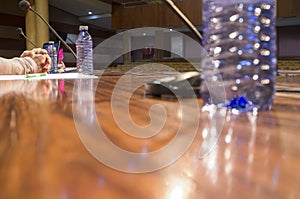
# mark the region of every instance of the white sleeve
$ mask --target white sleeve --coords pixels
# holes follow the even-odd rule
[[[38,67],[34,60],[33,59],[29,57],[19,58],[14,58],[10,59],[2,58],[0,56],[0,74],[4,75],[9,74],[25,74],[38,72]]]

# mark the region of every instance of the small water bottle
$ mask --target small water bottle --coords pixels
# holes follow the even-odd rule
[[[58,71],[58,63],[57,54],[57,50],[54,44],[54,41],[49,41],[47,49],[47,51],[51,59],[51,67],[50,72],[53,73],[57,73]]]
[[[88,26],[80,26],[79,29],[80,32],[76,41],[76,49],[77,59],[76,64],[77,68],[77,72],[85,74],[93,74],[93,43],[92,38],[88,31]]]
[[[201,94],[205,104],[214,104],[218,106],[231,108],[240,111],[267,110],[271,108],[275,93],[275,86],[276,66],[277,62],[276,55],[276,30],[275,23],[276,7],[275,9],[276,0],[203,0],[203,45],[209,54],[209,60],[206,60],[203,65],[203,83],[201,89]],[[220,97],[219,89],[213,89],[220,85],[224,85],[225,97]]]

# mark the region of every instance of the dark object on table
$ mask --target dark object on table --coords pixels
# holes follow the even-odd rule
[[[144,87],[145,89],[145,94],[159,97],[166,96],[176,96],[185,98],[190,97],[196,96],[199,97],[200,95],[200,83],[201,85],[200,73],[198,72],[192,71],[194,72],[185,72],[178,75],[163,78],[155,80],[151,82],[145,83]]]

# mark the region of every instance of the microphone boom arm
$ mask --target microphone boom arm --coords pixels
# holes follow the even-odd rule
[[[26,40],[33,46],[36,48],[38,48],[37,45],[36,45],[23,34],[22,35],[25,39]]]
[[[202,40],[202,36],[195,26],[191,23],[191,22],[181,11],[174,3],[172,0],[165,0],[173,10],[174,12],[175,10],[175,13],[179,15],[179,16],[188,26],[197,36],[200,40],[200,41]]]
[[[75,53],[71,48],[58,34],[52,27],[40,14],[30,7],[29,6],[29,10],[31,10],[33,12],[45,22],[43,23],[47,23],[46,24],[55,35],[62,43],[73,55],[77,60],[77,57]]]
[[[38,48],[36,44],[35,44],[28,38],[27,37],[24,33],[22,29],[23,28],[17,28],[17,33],[21,36],[33,46],[36,48]]]

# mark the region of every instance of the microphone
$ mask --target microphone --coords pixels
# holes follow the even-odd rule
[[[19,2],[19,7],[23,10],[30,10],[31,7],[29,2],[27,1],[23,1],[23,0]]]
[[[29,2],[25,0],[21,0],[19,3],[19,8],[20,6],[21,10],[26,10],[31,11],[35,14],[40,18],[43,20],[43,21],[49,28],[52,32],[61,42],[73,55],[77,60],[77,57],[73,50],[71,48],[58,34],[46,20],[36,11],[31,7]]]
[[[188,26],[197,36],[200,40],[201,42],[202,38],[202,35],[200,33],[187,17],[182,13],[180,9],[176,6],[172,0],[165,0],[177,15],[179,15],[179,16]]]
[[[22,29],[23,28],[17,28],[17,34],[24,38],[26,39],[24,40],[27,40],[30,44],[36,48],[38,48],[37,45],[36,45],[30,40],[28,39],[30,38],[27,38]]]

